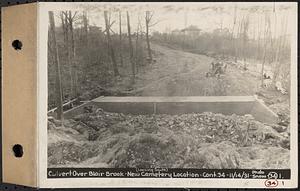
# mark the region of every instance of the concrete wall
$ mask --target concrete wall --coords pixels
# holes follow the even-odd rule
[[[251,111],[250,114],[257,120],[262,122],[271,124],[273,123],[277,123],[278,121],[278,117],[276,113],[275,113],[263,103],[263,101],[256,99],[256,101],[255,101]]]
[[[86,104],[80,106],[65,113],[65,119],[83,112],[83,108],[89,105],[93,105],[109,112],[114,112],[128,114],[172,114],[195,113],[209,112],[220,113],[227,115],[235,114],[239,115],[252,114],[256,120],[266,123],[277,123],[277,115],[268,108],[260,101],[253,96],[212,96],[208,97],[196,96],[189,96],[187,97],[99,97]]]
[[[238,114],[242,115],[250,112],[256,99],[252,96],[225,96],[207,97],[197,96],[177,97],[172,97],[103,97],[97,98],[91,101],[98,107],[100,107],[106,111],[113,112],[121,112],[127,114],[172,114],[195,113],[210,112],[228,114]]]

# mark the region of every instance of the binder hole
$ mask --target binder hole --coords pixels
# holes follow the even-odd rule
[[[19,158],[23,156],[23,148],[20,144],[16,144],[13,146],[13,150],[15,157]]]
[[[21,50],[23,45],[22,46],[22,42],[19,40],[14,40],[12,43],[13,48],[16,50]]]

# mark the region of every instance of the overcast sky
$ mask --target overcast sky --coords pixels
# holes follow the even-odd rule
[[[67,10],[78,11],[79,16],[83,11],[87,11],[89,22],[90,25],[99,26],[104,28],[103,10],[109,10],[111,14],[111,20],[116,22],[115,23],[112,28],[116,32],[118,32],[118,26],[119,22],[118,17],[118,12],[121,10],[123,31],[126,32],[126,11],[129,12],[131,21],[132,31],[136,30],[137,25],[139,18],[142,25],[145,26],[145,11],[154,11],[153,19],[153,23],[159,22],[155,26],[151,27],[151,31],[169,32],[175,29],[183,29],[185,26],[194,25],[206,32],[210,32],[219,27],[232,29],[234,21],[234,16],[236,13],[236,23],[248,16],[250,24],[249,27],[249,34],[252,36],[257,36],[258,30],[260,28],[264,28],[265,24],[265,14],[269,15],[272,28],[271,27],[272,34],[277,36],[283,33],[284,30],[283,21],[288,21],[287,30],[288,35],[291,22],[290,21],[292,16],[294,16],[296,11],[295,6],[293,7],[291,3],[275,3],[271,2],[255,3],[233,3],[229,2],[225,3],[192,3],[188,2],[184,3],[83,3],[65,4],[58,9],[63,10]],[[56,19],[58,25],[60,25],[60,21]],[[55,15],[59,15],[57,11]],[[80,26],[79,21],[77,26]],[[275,19],[277,24],[275,26]]]

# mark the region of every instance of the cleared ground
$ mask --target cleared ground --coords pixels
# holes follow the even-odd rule
[[[155,63],[145,68],[143,72],[139,73],[136,81],[135,90],[139,95],[148,96],[146,95],[163,96],[207,96],[232,95],[252,95],[258,90],[258,81],[252,79],[257,77],[248,72],[243,71],[233,66],[228,66],[226,74],[221,76],[220,78],[210,77],[209,78],[205,77],[206,72],[208,72],[211,66],[210,64],[214,59],[208,56],[190,53],[179,50],[170,49],[170,48],[156,44],[152,44],[152,48],[154,51]]]

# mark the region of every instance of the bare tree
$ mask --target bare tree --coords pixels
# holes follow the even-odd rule
[[[269,30],[269,34],[268,36],[270,44],[269,56],[268,61],[270,65],[275,59],[274,60],[276,49],[275,43],[276,33],[276,25],[277,19],[275,10],[274,8],[276,7],[273,7],[273,11],[274,23],[274,32],[272,35],[271,24],[270,17],[268,21],[270,23],[268,24],[270,29]]]
[[[236,4],[234,8],[234,12],[233,25],[231,35],[231,39],[233,46],[234,49],[235,47],[235,41],[234,34],[236,23],[236,16],[237,8]]]
[[[258,23],[257,30],[257,34],[258,32],[257,37],[257,54],[256,52],[257,56],[256,54],[256,59],[260,59],[260,55],[261,49],[260,51],[261,47],[261,41],[260,43],[261,39],[261,29],[260,22],[260,18],[258,18],[257,25]]]
[[[138,48],[139,44],[139,34],[141,29],[140,16],[138,16],[138,21],[136,35],[136,43],[135,47],[136,46],[135,48],[136,52],[135,57],[135,61],[136,71],[138,72],[139,67],[138,58],[140,52],[139,50],[139,46]]]
[[[220,32],[219,34],[221,38],[219,38],[220,42],[221,51],[222,55],[222,58],[224,58],[224,44],[223,29],[223,18],[222,13],[223,15],[223,9],[221,8],[217,10],[221,11],[220,12],[221,17],[220,18]]]
[[[129,13],[127,10],[127,21],[128,35],[130,54],[130,59],[132,71],[132,83],[135,83],[135,64],[133,58],[133,48],[131,36],[131,32],[130,21]]]
[[[56,40],[55,30],[55,26],[54,15],[52,11],[49,11],[50,30],[50,33],[52,37],[51,41],[52,45],[53,46],[50,46],[52,50],[53,53],[54,51],[54,60],[56,76],[55,85],[56,83],[56,101],[57,109],[56,111],[57,115],[57,119],[63,120],[63,107],[62,94],[61,77],[60,64],[58,54],[58,50]]]
[[[275,44],[274,40],[276,39],[277,33],[276,34],[277,30],[277,13],[276,15],[275,1],[273,4],[273,9],[274,25],[274,37],[272,39],[271,43],[272,53],[270,61],[270,63],[274,61],[275,61],[276,53],[276,46],[273,45],[274,42]]]
[[[122,20],[121,11],[119,11],[119,37],[120,49],[119,53],[120,51],[120,61],[122,67],[123,65],[123,57],[122,53],[123,49],[122,44]]]
[[[85,47],[88,47],[88,23],[87,12],[84,11],[82,15],[83,27],[83,34],[84,32],[83,36],[84,42]]]
[[[240,46],[241,42],[240,44],[241,31],[242,27],[243,19],[238,23],[237,33],[235,47],[235,61],[236,63],[240,55]]]
[[[68,29],[65,17],[62,11],[60,14],[60,15],[62,26],[64,38],[64,48],[67,49],[67,45],[68,37],[67,39],[68,35]]]
[[[264,80],[264,66],[266,61],[267,47],[268,42],[268,38],[270,27],[270,20],[268,15],[266,13],[265,18],[265,23],[264,38],[264,42],[263,57],[261,72],[261,87],[263,87],[264,83],[263,84]]]
[[[110,17],[108,17],[108,11],[104,11],[104,16],[106,29],[105,31],[107,35],[108,45],[109,51],[110,49],[110,54],[113,65],[114,77],[119,76],[119,73],[116,60],[114,49],[112,43],[111,37],[110,35],[111,27],[114,23],[113,21],[111,24],[110,19]]]
[[[64,27],[65,36],[64,43],[65,50],[67,50],[67,62],[69,67],[70,83],[70,95],[72,98],[74,86],[73,76],[73,72],[72,58],[70,49],[69,34],[69,27],[70,29],[68,22],[68,13],[67,11],[63,11],[62,14],[62,23]]]
[[[146,29],[146,40],[147,44],[148,58],[151,63],[152,61],[152,54],[150,45],[149,34],[149,28],[157,24],[157,21],[156,23],[152,23],[152,19],[154,14],[154,12],[146,11],[145,21]]]
[[[89,23],[88,16],[86,11],[83,11],[82,14],[82,25],[81,29],[80,38],[82,42],[83,49],[86,51],[84,55],[84,59],[87,61],[83,63],[80,68],[83,73],[83,75],[81,75],[79,81],[85,81],[87,76],[86,74],[89,67],[90,67],[91,63],[91,54],[89,50],[88,52],[89,42],[89,32],[88,27],[89,29]]]
[[[247,69],[246,61],[246,57],[248,37],[249,21],[249,15],[247,15],[245,19],[242,21],[244,21],[242,27],[243,25],[242,31],[243,29],[243,55],[244,69]]]
[[[71,60],[73,72],[72,70],[73,77],[73,81],[74,87],[73,97],[77,97],[78,95],[78,84],[77,86],[78,80],[78,76],[76,68],[77,68],[75,60],[75,47],[74,30],[74,23],[75,17],[77,13],[76,11],[73,15],[71,11],[69,11],[69,13],[68,22],[71,36],[70,37],[71,44],[70,48],[71,52]]]
[[[70,39],[71,43],[71,52],[73,59],[75,56],[75,47],[74,32],[74,27],[75,17],[77,14],[77,13],[76,11],[73,15],[71,11],[69,11],[69,13],[68,22],[71,35]]]
[[[68,49],[68,26],[66,22],[66,19],[62,11],[59,16],[60,17],[63,31],[63,45],[65,50]],[[64,99],[64,89],[62,86],[62,96]],[[68,51],[66,56],[67,56],[68,59]]]
[[[282,30],[281,34],[282,34],[279,40],[279,44],[278,42],[276,53],[275,56],[275,60],[274,75],[272,81],[273,84],[275,84],[280,72],[280,69],[282,60],[281,60],[283,53],[282,53],[285,47],[286,41],[287,26],[288,21],[288,17],[286,15],[286,18],[282,18]]]
[[[71,97],[76,97],[78,96],[78,92],[77,77],[78,79],[76,68],[75,55],[75,48],[74,29],[74,23],[78,18],[76,17],[77,13],[78,12],[74,12],[74,14],[70,11],[63,11],[62,13],[64,16],[64,23],[66,30],[66,38],[67,54],[68,62],[70,70],[70,78],[71,86],[70,84],[71,93]]]
[[[71,71],[72,71],[71,59],[71,55],[69,49],[69,33],[68,16],[67,11],[63,11],[60,13],[60,17],[63,31],[63,45],[65,50],[67,50],[66,53],[66,60],[68,64],[69,68],[70,76],[70,85],[71,93],[72,95],[73,89],[73,80]],[[64,97],[64,92],[62,92],[62,97]]]

